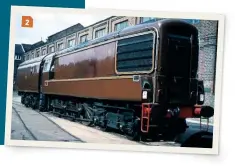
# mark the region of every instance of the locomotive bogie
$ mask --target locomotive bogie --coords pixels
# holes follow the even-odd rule
[[[36,93],[32,93],[32,92],[30,93],[20,93],[21,97],[21,103],[25,105],[27,107],[29,107],[33,109],[37,109],[39,104],[38,94]]]

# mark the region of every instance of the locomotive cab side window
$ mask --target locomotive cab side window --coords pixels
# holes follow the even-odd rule
[[[116,66],[116,72],[119,73],[130,73],[137,72],[142,73],[151,72],[153,68],[153,60],[154,52],[155,40],[155,36],[156,35],[151,32],[150,33],[138,35],[133,37],[129,37],[124,39],[118,40],[117,45]]]
[[[43,72],[49,72],[51,63],[51,59],[49,59],[45,61],[43,69]]]

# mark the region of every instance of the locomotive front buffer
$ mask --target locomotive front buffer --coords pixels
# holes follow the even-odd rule
[[[213,134],[209,129],[209,118],[213,117],[214,113],[214,109],[210,106],[204,105],[204,89],[197,94],[197,103],[194,105],[175,104],[173,105],[161,102],[162,103],[156,102],[150,102],[153,95],[151,89],[142,89],[142,104],[141,110],[140,125],[142,137],[147,137],[151,135],[152,138],[154,134],[162,135],[164,138],[164,140],[174,141],[181,144],[182,147],[196,147],[199,143],[201,147],[212,148]],[[186,119],[200,119],[200,127],[191,128],[187,124]],[[203,129],[201,122],[203,118],[207,120],[206,129]]]

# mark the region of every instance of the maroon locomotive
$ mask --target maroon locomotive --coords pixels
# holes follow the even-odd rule
[[[22,103],[29,107],[37,108],[41,111],[50,111],[64,117],[69,117],[75,120],[79,120],[88,125],[97,125],[106,130],[111,128],[119,130],[123,132],[129,137],[135,140],[145,140],[149,138],[158,137],[166,139],[173,138],[178,135],[185,132],[187,128],[186,119],[191,118],[209,117],[213,116],[214,112],[213,107],[203,106],[205,96],[203,81],[197,79],[199,45],[198,34],[198,30],[192,25],[183,21],[167,19],[151,23],[147,23],[128,27],[120,31],[108,34],[102,37],[77,46],[76,47],[26,61],[19,66],[17,80],[18,92],[22,97]]]

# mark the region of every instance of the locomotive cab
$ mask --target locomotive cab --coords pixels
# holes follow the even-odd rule
[[[142,93],[142,102],[141,129],[142,133],[148,133],[157,128],[163,130],[162,126],[167,123],[169,124],[166,132],[171,131],[177,134],[184,131],[187,128],[185,120],[187,118],[192,118],[209,117],[213,116],[214,112],[213,107],[203,106],[204,102],[204,86],[203,82],[197,78],[199,45],[198,36],[198,30],[192,25],[182,21],[163,20],[158,23],[158,32],[159,36],[158,53],[156,57],[155,72],[152,77],[154,85],[153,86],[154,90],[151,94],[151,90],[143,88]],[[150,97],[153,95],[153,101]]]
[[[197,100],[198,81],[196,77],[197,77],[198,60],[198,34],[197,29],[193,26],[187,23],[176,21],[178,22],[167,22],[161,25],[160,30],[160,38],[159,57],[158,55],[159,62],[157,72],[159,76],[157,80],[158,85],[156,86],[159,94],[157,97],[158,102],[170,104],[176,104],[193,105],[198,103]]]

